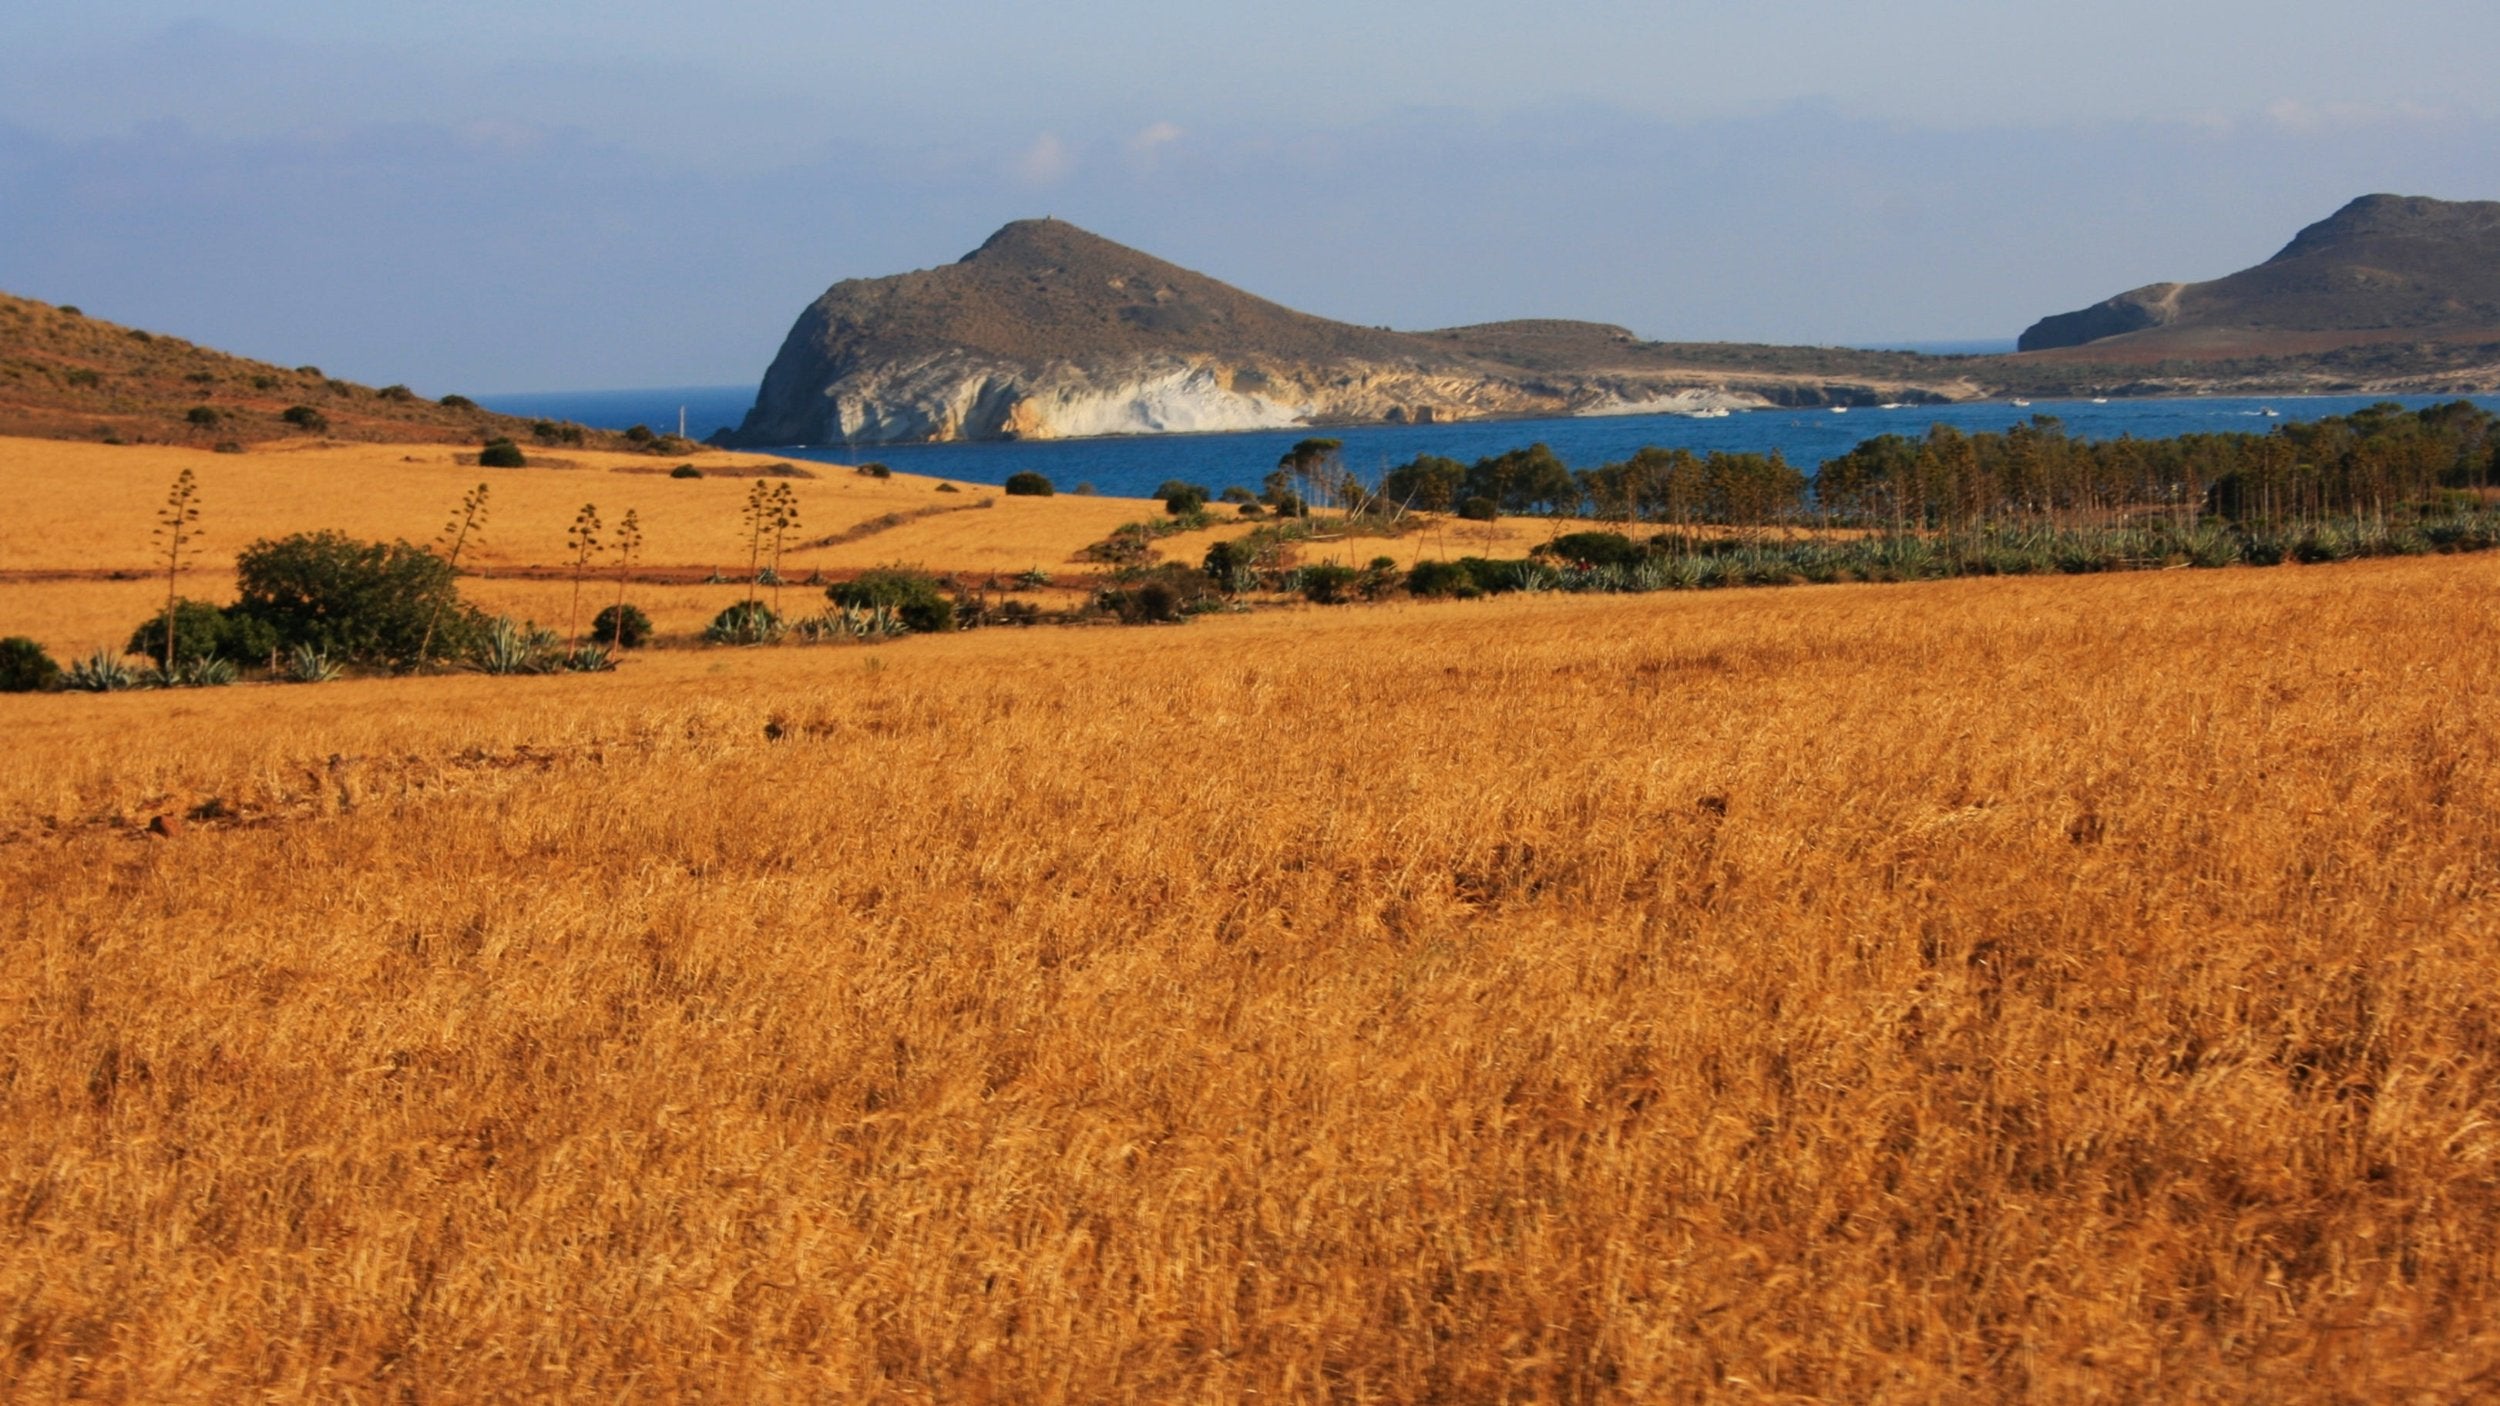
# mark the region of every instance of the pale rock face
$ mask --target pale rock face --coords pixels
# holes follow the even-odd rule
[[[952,348],[892,363],[852,367],[820,386],[769,375],[741,444],[855,445],[980,440],[1018,440],[1251,430],[1368,423],[1440,423],[1508,416],[1683,414],[1762,408],[1778,403],[1760,387],[1641,375],[1529,379],[1464,374],[1413,365],[1351,360],[1309,363],[1170,356],[1133,357],[1086,365],[1061,362],[1030,368]],[[1800,387],[1805,403],[1821,403],[1831,386]]]
[[[1574,412],[1582,416],[1670,414],[1692,415],[1724,410],[1731,411],[1770,408],[1774,403],[1759,394],[1733,392],[1712,388],[1692,388],[1634,399],[1611,394]]]
[[[1762,407],[1773,403],[1758,393],[1650,380],[1532,383],[1363,362],[1238,364],[1207,359],[1137,358],[1109,366],[1052,365],[1034,371],[948,350],[897,364],[852,370],[820,388],[766,386],[759,409],[779,443],[867,444],[1239,431],[1350,423],[1442,423],[1498,416],[1677,413]]]
[[[1048,376],[1019,399],[1004,428],[1018,437],[1030,439],[1142,434],[1212,432],[1293,427],[1303,423],[1307,408],[1233,390],[1215,368],[1182,364],[1166,368],[1144,366],[1128,376],[1094,378],[1076,374]]]

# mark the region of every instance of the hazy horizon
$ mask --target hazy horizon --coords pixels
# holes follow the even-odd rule
[[[2500,113],[2478,59],[2500,49],[2500,13],[2455,3],[2396,3],[2359,28],[2320,5],[2111,6],[2051,15],[1924,0],[1870,14],[1806,4],[1592,5],[1536,20],[1491,4],[1278,5],[1257,15],[1173,13],[1115,0],[1043,17],[989,0],[951,0],[905,12],[838,6],[800,16],[738,0],[696,20],[652,4],[538,6],[519,14],[465,0],[405,13],[344,12],[295,0],[142,0],[82,7],[44,0],[0,14],[0,39],[21,62],[0,99],[0,288],[251,355],[439,394],[753,383],[802,307],[831,283],[947,263],[1010,219],[1050,214],[1295,308],[1354,323],[1419,329],[1534,315],[1616,322],[1654,339],[1885,345],[2009,340],[2032,320],[2157,280],[2210,278],[2257,262],[2355,196],[2382,191],[2465,199],[2500,197]]]

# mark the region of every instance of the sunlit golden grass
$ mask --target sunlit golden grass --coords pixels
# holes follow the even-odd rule
[[[2500,974],[2494,967],[2496,563],[2474,557],[2314,568],[1297,611],[1128,631],[992,631],[870,648],[674,651],[603,676],[413,679],[148,695],[0,697],[0,1214],[0,1383],[6,1396],[882,1400],[2458,1400],[2490,1394],[2500,1362]]]
[[[457,463],[458,450],[440,445],[277,446],[229,456],[166,446],[110,446],[0,437],[0,482],[10,486],[11,511],[0,517],[0,571],[160,571],[164,560],[151,539],[154,515],[175,475],[188,467],[198,476],[203,516],[199,566],[230,567],[236,552],[255,538],[330,528],[368,539],[431,542],[473,484],[490,484],[490,518],[484,541],[463,563],[487,571],[564,562],[566,528],[584,502],[594,503],[611,525],[635,509],[646,534],[645,566],[746,572],[746,538],[740,515],[753,477],[669,478],[674,459],[570,449],[531,451],[538,468],[495,470]],[[791,482],[803,514],[783,569],[854,569],[902,559],[943,571],[990,572],[1054,566],[1123,522],[1161,511],[1159,503],[1096,497],[1015,498],[975,484],[940,493],[936,480],[905,475],[876,480],[837,466],[806,464],[816,478]],[[748,473],[777,461],[765,456],[705,452],[690,457],[700,468]],[[888,516],[934,511],[831,547],[803,546]]]

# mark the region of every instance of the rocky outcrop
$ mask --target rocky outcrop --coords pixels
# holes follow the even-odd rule
[[[1297,312],[1054,220],[1012,223],[954,266],[836,285],[801,314],[763,380],[755,406],[725,443],[744,447],[1048,438],[1375,423],[1429,423],[1503,416],[1691,411],[1759,405],[1958,398],[1967,392],[1958,366],[1932,384],[1868,380],[1868,370],[1896,370],[1884,355],[1797,348],[1804,370],[1737,370],[1696,363],[1616,326],[1536,320],[1412,334],[1338,323]],[[1844,381],[1814,373],[1822,361],[1847,375]]]
[[[2159,326],[2175,314],[2175,296],[2181,285],[2157,284],[2123,294],[2086,309],[2042,318],[2018,338],[2018,351],[2028,352],[2070,347]]]

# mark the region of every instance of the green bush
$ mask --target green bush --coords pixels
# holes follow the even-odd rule
[[[240,664],[263,663],[282,646],[274,631],[257,619],[229,609],[221,609],[205,602],[183,599],[174,605],[175,664],[179,665],[198,659],[220,659]],[[131,632],[125,652],[155,659],[162,667],[167,643],[166,612],[161,609]]]
[[[237,555],[237,601],[228,612],[269,633],[254,637],[283,652],[306,646],[339,661],[414,663],[431,627],[436,657],[464,655],[480,624],[476,613],[460,601],[451,567],[442,559],[405,542],[367,543],[330,530],[255,541]]]
[[[1499,514],[1498,506],[1492,498],[1480,496],[1466,498],[1459,506],[1458,515],[1463,519],[1475,521],[1495,521]]]
[[[704,476],[699,468],[691,463],[681,463],[671,470],[669,476],[674,479],[699,479]]]
[[[288,408],[280,417],[287,423],[311,433],[325,433],[329,427],[329,422],[321,411],[308,405],[299,404]]]
[[[1241,541],[1222,541],[1211,545],[1202,559],[1201,572],[1216,587],[1227,594],[1236,594],[1254,587],[1256,583],[1257,549]]]
[[[396,403],[410,403],[417,399],[413,391],[405,384],[393,384],[379,389],[376,394],[379,399]]]
[[[59,666],[38,643],[28,637],[14,636],[0,639],[0,692],[14,693],[39,691],[55,686],[62,672]]]
[[[1194,514],[1203,514],[1208,500],[1204,490],[1192,487],[1163,496],[1162,500],[1167,514],[1174,517],[1187,517]]]
[[[1331,605],[1348,603],[1362,573],[1349,566],[1323,563],[1306,566],[1301,570],[1300,589],[1306,600],[1314,604]]]
[[[1483,593],[1465,563],[1443,560],[1422,560],[1409,570],[1406,583],[1408,591],[1416,596],[1467,598]]]
[[[739,601],[721,611],[706,629],[705,638],[712,643],[746,645],[767,643],[780,637],[783,627],[778,615],[761,601]]]
[[[1641,547],[1622,534],[1608,531],[1587,531],[1565,534],[1537,549],[1537,553],[1558,561],[1584,564],[1589,566],[1628,565],[1641,559],[1645,554]]]
[[[1054,495],[1055,489],[1050,480],[1039,472],[1021,471],[1008,477],[1003,486],[1004,493],[1011,496],[1024,496],[1047,497]]]
[[[214,428],[221,420],[220,413],[214,408],[204,405],[194,407],[187,412],[186,419],[190,425],[200,428]]]
[[[604,607],[594,618],[588,635],[591,640],[625,649],[640,648],[649,641],[653,627],[647,615],[636,606],[628,603]]]
[[[448,410],[473,411],[479,408],[471,398],[457,394],[448,394],[441,397],[437,403],[442,408]]]
[[[498,468],[523,468],[527,466],[526,455],[512,439],[499,437],[486,442],[479,455],[478,462],[481,467]]]
[[[878,479],[889,479],[892,475],[891,467],[881,462],[872,461],[856,466],[855,471],[858,475]]]
[[[1126,624],[1173,623],[1216,606],[1215,585],[1203,571],[1195,571],[1180,563],[1166,563],[1136,575],[1117,588],[1104,591],[1097,598],[1097,604]]]
[[[855,609],[887,608],[893,611],[907,628],[916,633],[942,633],[955,628],[956,603],[942,592],[938,581],[925,571],[903,566],[877,567],[848,582],[836,583],[826,589],[826,596],[834,605]]]

